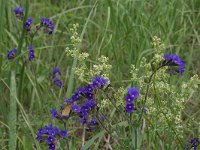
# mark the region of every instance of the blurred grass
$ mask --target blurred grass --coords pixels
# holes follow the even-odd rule
[[[51,36],[45,36],[42,34],[35,38],[34,45],[36,56],[36,60],[31,63],[25,62],[16,63],[21,68],[25,65],[23,76],[17,69],[16,76],[16,84],[22,85],[18,79],[22,76],[23,85],[21,88],[20,101],[21,105],[20,109],[25,111],[17,111],[18,121],[16,124],[18,134],[22,142],[17,146],[26,150],[26,146],[19,146],[23,143],[26,145],[33,144],[25,138],[33,139],[33,135],[37,128],[50,121],[49,110],[56,104],[58,106],[64,101],[67,90],[69,96],[74,87],[71,83],[74,81],[75,86],[79,85],[79,81],[73,79],[73,73],[70,78],[70,71],[72,67],[72,60],[67,58],[64,53],[65,47],[70,44],[70,33],[69,29],[73,23],[79,23],[83,41],[80,50],[89,52],[92,58],[96,59],[102,54],[106,55],[110,59],[113,66],[111,81],[115,82],[116,86],[127,85],[123,81],[130,78],[129,68],[131,64],[139,64],[141,56],[145,56],[150,57],[149,54],[152,50],[151,43],[151,37],[155,35],[159,36],[168,47],[168,51],[179,53],[182,58],[186,61],[187,69],[186,78],[190,75],[196,73],[200,74],[200,49],[199,25],[200,15],[200,0],[145,0],[98,0],[95,6],[95,1],[81,0],[73,0],[69,1],[63,0],[32,0],[29,4],[29,12],[28,16],[33,17],[36,25],[39,21],[40,17],[47,17],[51,18],[55,24],[55,33]],[[6,60],[7,51],[17,46],[15,41],[19,41],[20,37],[18,33],[20,32],[22,23],[16,20],[12,10],[18,5],[25,6],[25,1],[15,0],[17,1],[4,1],[2,0],[0,4],[0,79],[0,94],[1,98],[0,109],[0,121],[8,125],[9,118],[7,114],[11,113],[9,108],[11,103],[9,101],[9,88],[13,90],[13,86],[6,87],[12,81],[9,77],[11,69],[15,62],[10,62]],[[64,77],[65,90],[60,92],[54,92],[50,82],[50,75],[52,67],[59,67]],[[192,108],[185,109],[187,114],[192,114],[196,117],[198,122],[200,113],[198,109],[200,104],[199,100],[199,95],[192,97],[193,101],[189,103]],[[0,124],[3,128],[0,129],[0,135],[1,139],[0,144],[6,150],[6,142],[3,137],[8,138],[5,134],[8,129],[4,128],[5,126]],[[148,135],[150,140],[149,143],[158,139],[152,135]],[[21,44],[22,49],[22,53],[27,53],[26,46]],[[149,147],[160,147],[156,144],[146,145]],[[166,144],[166,145],[166,150],[174,147]],[[30,122],[25,121],[27,116],[30,120]],[[195,131],[191,130],[191,134],[195,134]],[[186,120],[191,119],[189,115]]]

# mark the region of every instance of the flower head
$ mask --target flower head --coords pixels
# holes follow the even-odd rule
[[[58,115],[56,108],[53,108],[50,112],[52,115],[52,119],[59,117],[59,113]]]
[[[13,49],[9,51],[8,50],[7,59],[10,60],[14,59],[17,51],[17,49],[15,48]]]
[[[32,18],[28,18],[25,24],[26,31],[29,32],[31,29],[31,25],[33,21],[33,19]]]
[[[106,78],[99,76],[97,76],[93,78],[93,80],[92,84],[97,88],[102,88],[100,87],[104,86],[108,83],[108,79],[104,79]]]
[[[61,75],[60,69],[58,68],[53,68],[52,73],[53,78],[56,78]]]
[[[126,104],[125,109],[128,113],[131,113],[135,110],[137,109],[135,108],[133,103],[129,103],[131,104]]]
[[[46,143],[48,146],[49,150],[55,150],[56,146],[56,141],[61,140],[59,139],[66,138],[67,136],[67,130],[60,130],[58,127],[54,126],[53,128],[52,124],[48,124],[50,125],[47,125],[42,128],[38,129],[38,131],[36,135],[36,140],[38,140],[38,141]]]
[[[185,70],[185,63],[178,55],[174,54],[165,54],[163,57],[165,61],[163,63],[164,65],[162,66],[177,66],[180,68],[176,68],[171,71],[179,72],[180,75],[184,75],[183,74]]]
[[[54,25],[52,21],[50,19],[46,18],[41,18],[40,21],[40,25],[44,27],[45,32],[49,34],[52,34],[54,30]]]
[[[59,79],[55,78],[54,80],[54,84],[61,88],[63,87],[63,85],[61,81]]]
[[[29,61],[31,61],[35,58],[34,51],[33,47],[31,46],[32,45],[28,46],[29,57]]]
[[[20,7],[17,7],[14,9],[15,15],[19,20],[22,20],[24,15],[24,9]]]
[[[139,98],[139,93],[137,88],[133,87],[131,88],[129,88],[127,93],[125,97],[124,96],[125,103],[126,101],[125,111],[129,113],[131,113],[135,110],[136,110],[135,106],[134,105],[134,100],[138,98]]]

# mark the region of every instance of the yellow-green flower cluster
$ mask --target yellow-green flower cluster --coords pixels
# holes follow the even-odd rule
[[[169,84],[170,74],[166,73],[167,67],[163,67],[156,72],[153,77],[152,81],[150,85],[148,97],[145,107],[148,109],[147,116],[149,119],[157,128],[164,129],[175,132],[181,137],[184,127],[185,129],[182,119],[182,113],[185,107],[184,108],[185,103],[189,98],[194,91],[198,88],[199,79],[197,75],[193,76],[188,82],[176,84]],[[156,67],[160,66],[163,59],[163,54],[162,50],[166,47],[161,42],[160,38],[154,36],[152,44],[155,50],[154,56],[153,57],[154,61],[150,64],[145,57],[142,58],[138,70],[133,64],[131,67],[131,71],[130,71],[133,81],[138,81],[141,93],[140,101],[144,100],[145,95],[146,91],[146,85],[148,84],[148,80],[151,74],[153,73],[152,66]]]

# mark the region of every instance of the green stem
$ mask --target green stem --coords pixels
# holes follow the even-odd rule
[[[159,69],[163,67],[163,65],[162,65],[159,67],[151,74],[147,83],[146,91],[144,100],[141,113],[139,117],[138,124],[141,122],[142,117],[144,113],[144,110],[143,110],[146,104],[148,97],[149,90],[151,83],[153,77]]]

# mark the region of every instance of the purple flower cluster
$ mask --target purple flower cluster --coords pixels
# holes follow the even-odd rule
[[[40,25],[44,27],[46,33],[50,34],[49,35],[53,33],[54,29],[54,25],[50,19],[46,18],[41,18],[40,21]]]
[[[178,72],[181,74],[179,75],[183,75],[183,74],[185,70],[185,63],[180,57],[175,54],[165,54],[163,57],[165,61],[165,66],[177,66],[180,68],[174,68],[176,69],[172,71]]]
[[[54,126],[53,128],[52,124],[50,124],[42,128],[38,129],[38,131],[36,135],[36,140],[40,141],[40,142],[48,144],[48,149],[51,150],[55,150],[56,148],[56,141],[58,141],[59,140],[67,137],[67,130],[60,130],[58,127]]]
[[[14,13],[15,11],[15,16],[20,20],[22,20],[24,15],[24,9],[19,7],[17,7],[16,9],[15,7]]]
[[[15,47],[14,49],[13,49],[9,51],[8,50],[7,59],[10,60],[11,60],[15,58],[17,50]]]
[[[32,18],[28,18],[25,24],[26,31],[29,32],[31,29],[31,25],[33,21],[33,19]]]
[[[31,61],[35,58],[34,51],[33,47],[31,46],[32,45],[28,46],[29,57],[29,61]]]
[[[76,90],[73,94],[71,98],[67,98],[65,102],[68,104],[70,103],[71,105],[71,109],[73,113],[77,113],[79,116],[81,120],[82,125],[90,123],[88,121],[89,117],[89,113],[93,108],[97,106],[96,98],[95,95],[95,91],[96,91],[101,88],[102,88],[108,83],[108,79],[103,78],[105,77],[98,76],[93,78],[92,83],[91,83],[84,87],[80,87],[76,89]],[[78,100],[82,99],[81,100],[81,101]]]
[[[125,112],[126,111],[129,113],[134,112],[132,111],[136,110],[135,106],[134,105],[134,100],[138,98],[139,98],[139,93],[137,88],[131,87],[133,88],[129,88],[127,94],[124,99],[125,99],[126,104],[125,108]]]
[[[63,86],[62,82],[58,79],[61,74],[59,68],[54,68],[52,71],[52,75],[54,84],[61,88],[63,87]]]
[[[197,138],[192,138],[185,147],[185,150],[190,150],[192,148],[195,150],[197,150],[197,148],[200,144],[200,140]]]

